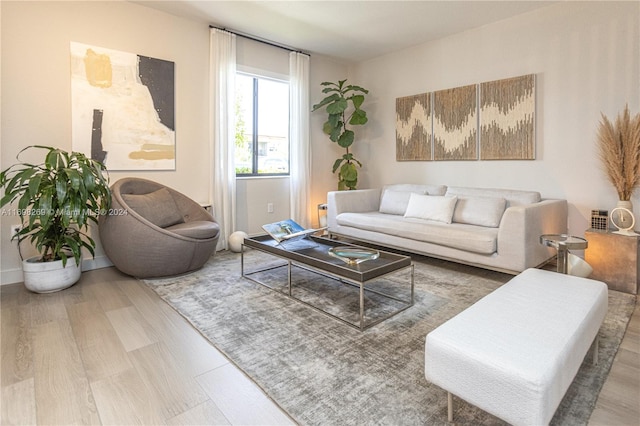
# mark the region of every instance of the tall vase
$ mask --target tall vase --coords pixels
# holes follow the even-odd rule
[[[619,200],[616,207],[620,207],[625,208],[633,212],[633,206],[630,200]]]

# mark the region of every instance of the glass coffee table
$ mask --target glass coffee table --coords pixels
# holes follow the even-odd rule
[[[333,249],[339,248],[367,249],[362,247],[326,238],[311,236],[301,241],[289,243],[278,243],[268,235],[245,238],[243,245],[269,254],[285,261],[275,265],[269,265],[249,271],[245,271],[245,249],[241,250],[241,272],[243,277],[274,290],[315,309],[361,331],[373,326],[411,307],[414,302],[414,268],[411,257],[377,250],[377,256],[369,260],[349,263],[329,253]],[[332,313],[296,296],[294,291],[296,283],[292,273],[296,267],[355,288],[359,291],[352,293],[353,297],[358,297],[358,319],[355,323],[347,320],[336,313]],[[410,275],[406,297],[400,297],[372,288],[367,288],[367,282],[407,270]],[[392,301],[395,306],[391,312],[369,320],[365,317],[365,293],[375,294],[382,300]],[[255,277],[259,274],[278,268],[287,268],[287,285],[279,288]]]

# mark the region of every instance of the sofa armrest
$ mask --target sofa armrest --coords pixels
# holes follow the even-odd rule
[[[362,212],[375,211],[379,210],[381,189],[365,189],[363,190],[332,191],[327,194],[327,223],[329,231],[337,227],[336,217],[341,213],[348,212]]]
[[[497,250],[498,254],[513,256],[517,266],[514,270],[523,270],[529,267],[535,267],[546,261],[552,254],[549,248],[540,244],[539,237],[544,234],[561,234],[567,232],[567,226],[568,208],[566,200],[543,199],[542,201],[533,204],[513,206],[506,209],[501,221],[498,233]]]

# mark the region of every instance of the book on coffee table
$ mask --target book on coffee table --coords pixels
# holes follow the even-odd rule
[[[326,227],[317,229],[306,229],[291,219],[281,221],[261,226],[276,242],[293,241],[297,241],[306,238],[307,236],[322,230],[327,228]]]

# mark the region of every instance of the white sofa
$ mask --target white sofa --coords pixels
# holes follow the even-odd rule
[[[554,250],[539,243],[540,234],[567,233],[567,200],[542,199],[539,192],[518,190],[452,187],[436,185],[394,184],[377,189],[328,192],[327,219],[328,231],[331,236],[343,237],[513,274],[517,274],[531,267],[536,267],[546,262],[556,254]]]

